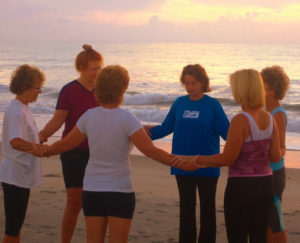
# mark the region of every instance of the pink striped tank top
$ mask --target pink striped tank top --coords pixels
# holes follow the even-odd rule
[[[257,177],[271,175],[272,171],[270,167],[269,150],[271,142],[273,131],[273,119],[270,113],[270,124],[265,130],[260,130],[252,116],[246,112],[240,112],[248,118],[250,126],[250,134],[248,138],[244,142],[241,150],[239,155],[237,159],[229,168],[229,177]]]

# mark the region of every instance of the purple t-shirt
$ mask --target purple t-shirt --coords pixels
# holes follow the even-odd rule
[[[59,95],[56,107],[57,110],[66,110],[69,112],[66,120],[64,130],[62,136],[63,139],[73,128],[80,117],[84,113],[89,109],[94,107],[99,106],[94,95],[94,90],[90,91],[87,89],[80,83],[76,79],[75,81],[70,82],[63,87]],[[76,148],[84,149],[88,149],[88,143],[86,139],[85,141]]]

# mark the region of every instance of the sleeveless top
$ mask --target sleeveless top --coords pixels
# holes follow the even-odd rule
[[[270,120],[270,124],[265,130],[260,130],[252,116],[246,112],[239,113],[244,115],[248,118],[250,126],[250,133],[248,138],[244,142],[239,155],[237,159],[229,168],[229,177],[258,177],[263,176],[272,175],[272,171],[270,167],[269,152],[270,145],[273,132],[273,121],[272,116],[273,115],[269,114]]]
[[[284,167],[284,157],[278,162],[272,162],[271,161],[270,166],[273,172],[281,169]],[[271,113],[273,117],[277,112],[281,112],[285,115],[286,121],[286,125],[288,121],[288,119],[287,114],[284,108],[283,108],[279,106],[280,107],[276,107]]]

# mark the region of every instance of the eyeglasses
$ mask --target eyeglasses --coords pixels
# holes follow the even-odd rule
[[[31,87],[34,89],[39,92],[43,91],[42,90],[42,88],[40,87]]]

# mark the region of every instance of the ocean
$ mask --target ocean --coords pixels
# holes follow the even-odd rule
[[[289,90],[282,103],[288,114],[287,139],[287,149],[300,150],[300,45],[235,44],[189,43],[89,43],[104,56],[105,65],[119,64],[125,67],[129,72],[131,79],[122,107],[131,111],[145,124],[157,124],[163,121],[173,101],[179,96],[187,94],[179,82],[180,73],[185,65],[198,63],[205,67],[209,77],[212,90],[208,95],[217,98],[221,103],[229,120],[241,109],[234,101],[232,97],[228,79],[229,74],[239,69],[246,68],[253,68],[259,71],[266,66],[279,65],[283,67],[289,76],[291,81]],[[60,90],[64,84],[77,78],[78,74],[74,67],[74,61],[77,53],[81,51],[84,43],[76,42],[0,42],[0,128],[2,128],[3,113],[10,100],[14,97],[9,91],[9,82],[12,71],[18,66],[25,63],[32,64],[38,67],[45,73],[46,81],[42,93],[39,97],[37,102],[33,103],[31,107],[39,129],[43,127],[51,117],[54,112],[57,99]],[[161,140],[162,142],[171,143],[172,135]],[[58,138],[61,133],[61,129],[54,136]]]

